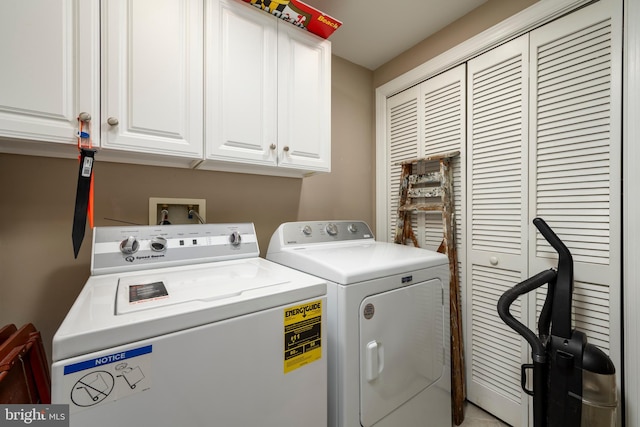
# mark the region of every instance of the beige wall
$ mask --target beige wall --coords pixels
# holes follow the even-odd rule
[[[374,125],[374,93],[372,89],[373,72],[345,60],[334,56],[332,62],[332,173],[310,177],[303,180],[300,200],[299,217],[306,219],[340,218],[365,220],[372,228],[376,225],[374,220],[375,162]]]
[[[265,254],[272,233],[281,222],[310,219],[360,219],[372,223],[373,204],[372,137],[372,72],[335,57],[332,69],[332,173],[300,179],[120,164],[101,162],[98,152],[95,170],[95,226],[118,226],[120,221],[145,224],[148,220],[148,197],[175,197],[204,198],[207,202],[207,222],[254,222],[258,235],[261,254]],[[18,326],[31,321],[41,331],[49,354],[52,337],[89,275],[91,240],[91,230],[87,232],[78,259],[74,259],[71,238],[71,230],[76,188],[77,160],[0,154],[0,325],[14,323]]]

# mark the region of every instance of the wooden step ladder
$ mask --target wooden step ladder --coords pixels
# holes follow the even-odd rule
[[[434,212],[441,212],[443,227],[443,240],[437,251],[447,255],[449,259],[450,281],[451,370],[452,392],[452,414],[455,425],[460,425],[464,419],[464,412],[463,408],[465,397],[464,364],[461,313],[459,290],[458,263],[456,244],[455,215],[453,203],[453,177],[451,165],[452,159],[459,155],[458,151],[401,162],[400,194],[394,243],[405,244],[411,241],[415,247],[419,247],[418,241],[414,233],[411,219],[414,214]],[[434,162],[439,163],[439,172],[424,172],[428,166],[434,166]],[[434,202],[417,202],[416,199],[438,199]]]

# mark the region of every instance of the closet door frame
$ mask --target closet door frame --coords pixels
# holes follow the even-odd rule
[[[623,305],[624,352],[625,368],[624,376],[625,388],[626,411],[623,415],[626,419],[626,426],[640,426],[640,366],[637,362],[640,357],[640,312],[637,308],[640,303],[640,289],[638,282],[640,275],[640,263],[634,261],[640,259],[640,239],[634,238],[640,235],[640,197],[626,197],[623,201],[623,262],[623,287],[622,291],[624,296]],[[640,90],[640,28],[637,24],[640,20],[640,2],[633,0],[624,0],[624,33],[623,96],[622,128],[623,148],[623,194],[634,194],[640,186],[640,170],[637,166],[640,162],[640,144],[632,144],[623,142],[640,140],[640,99],[637,95]]]
[[[378,87],[375,92],[376,112],[376,186],[377,190],[376,215],[376,234],[381,240],[388,236],[388,203],[386,189],[387,168],[386,145],[386,102],[387,98],[507,41],[587,4],[590,0],[562,0],[553,2],[538,2],[525,10],[398,77]],[[622,115],[623,161],[623,194],[632,194],[640,185],[640,168],[635,167],[640,161],[640,144],[632,145],[624,142],[640,140],[640,98],[636,97],[640,90],[640,27],[634,24],[640,20],[640,4],[634,0],[623,0],[624,6],[623,107]],[[628,425],[640,425],[640,368],[636,363],[640,356],[640,312],[636,309],[640,301],[640,289],[637,285],[637,279],[640,275],[640,263],[624,262],[622,268],[624,299],[623,303],[624,315],[623,319],[625,348],[624,355],[625,365],[623,375],[626,406],[619,407]],[[623,217],[622,230],[623,260],[640,260],[640,241],[629,237],[640,235],[640,217],[636,214],[640,209],[640,199],[627,197],[623,201]]]

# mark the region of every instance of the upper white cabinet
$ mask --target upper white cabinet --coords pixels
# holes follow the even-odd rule
[[[316,171],[330,172],[330,66],[331,44],[244,3],[231,0],[211,0],[206,3],[205,47],[206,57],[206,140],[205,161],[200,168],[296,176]]]
[[[331,44],[326,41],[319,42],[317,37],[285,22],[279,22],[278,45],[278,162],[280,167],[323,171],[330,172],[331,124],[330,120],[331,62]]]
[[[97,1],[63,0],[3,0],[0,4],[0,51],[2,58],[0,69],[0,150],[6,152],[53,155],[75,155],[77,117],[83,112],[88,113],[95,122],[99,121],[99,10]],[[98,144],[98,134],[93,134],[94,144]],[[26,144],[26,140],[47,142]]]
[[[103,148],[136,152],[146,155],[166,155],[200,160],[203,151],[203,6],[200,0],[110,0],[102,3],[102,106],[101,123]]]
[[[83,130],[89,130],[100,160],[289,176],[303,176],[310,173],[330,171],[330,123],[331,43],[238,0],[3,0],[0,4],[0,49],[3,65],[0,69],[0,152],[72,157],[78,154],[75,148],[79,114],[84,113],[92,117]]]

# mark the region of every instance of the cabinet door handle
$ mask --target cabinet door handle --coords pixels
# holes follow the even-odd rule
[[[91,120],[91,116],[89,113],[85,112],[81,112],[78,117],[80,121],[85,122],[87,122]]]
[[[269,150],[275,150],[277,148],[275,144],[271,144],[269,148],[271,149]]]
[[[107,123],[112,126],[115,126],[119,124],[119,122],[117,118],[113,117],[109,117],[107,120]]]
[[[496,266],[498,265],[499,261],[499,259],[497,257],[493,256],[489,259],[491,265]]]
[[[284,152],[289,152],[289,146],[285,146],[283,149]]]

